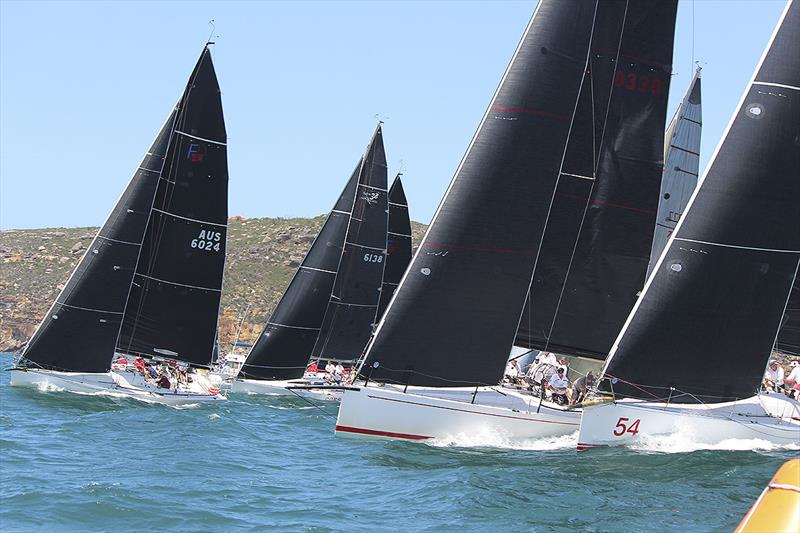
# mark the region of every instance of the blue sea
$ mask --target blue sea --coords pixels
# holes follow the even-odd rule
[[[484,439],[471,442],[397,442],[333,436],[335,404],[314,406],[300,399],[235,395],[221,405],[179,409],[118,398],[10,388],[8,372],[0,372],[0,531],[254,531],[545,531],[670,531],[689,532],[733,530],[780,464],[798,454],[798,450],[776,449],[764,443],[731,441],[712,449],[699,449],[692,443],[669,439],[634,450],[612,449],[575,452],[576,437],[512,443]],[[11,355],[0,355],[2,369],[12,365]]]

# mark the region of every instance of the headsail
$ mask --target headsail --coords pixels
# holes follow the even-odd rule
[[[312,350],[317,340],[333,287],[353,206],[363,158],[358,163],[340,196],[283,295],[279,301],[250,352],[240,372],[240,378],[268,380],[291,379],[302,377]]]
[[[680,219],[690,198],[696,187],[699,173],[699,158],[702,124],[700,67],[697,67],[688,89],[667,130],[665,142],[664,170],[653,242],[648,269],[648,277],[662,252],[670,235]]]
[[[225,258],[228,181],[226,135],[219,87],[210,52],[207,46],[198,60],[182,98],[177,105],[175,122],[163,169],[160,175],[126,306],[116,351],[135,355],[170,357],[196,365],[210,365],[215,344]]]
[[[429,386],[492,384],[499,382],[518,325],[562,165],[566,142],[586,88],[582,88],[586,71],[594,65],[596,54],[608,64],[617,60],[618,45],[608,50],[594,49],[593,42],[601,43],[633,37],[643,50],[650,51],[649,36],[669,37],[674,18],[675,2],[564,2],[541,0],[485,116],[369,348],[362,371],[378,380]],[[591,134],[585,161],[593,158]],[[604,70],[613,74],[604,81],[609,85],[616,80],[612,69]],[[635,89],[639,89],[639,72],[633,71]]]
[[[800,119],[800,55],[796,51],[800,36],[800,2],[790,2],[705,175],[606,362],[602,387],[618,394],[647,399],[671,397],[672,402],[726,401],[755,395],[774,344],[800,264],[800,144],[798,134]]]
[[[377,311],[386,255],[388,212],[387,183],[387,168],[380,123],[370,142],[362,164],[355,201],[334,286],[319,336],[313,350],[312,358],[343,361],[354,361],[360,357],[372,331]]]
[[[796,278],[792,292],[785,311],[780,332],[775,346],[777,350],[795,355],[800,355],[800,278]]]
[[[128,293],[159,177],[163,167],[176,116],[174,110],[169,116],[120,198],[31,339],[22,354],[22,358],[45,369],[78,372],[106,372],[110,367]]]
[[[376,317],[376,324],[382,317],[412,257],[412,245],[411,226],[408,206],[401,179],[398,173],[389,191],[389,210],[386,259],[384,267],[379,306]]]
[[[604,360],[644,284],[652,243],[663,170],[664,130],[671,70],[675,14],[675,2],[653,3],[634,1],[627,4],[601,2],[587,68],[558,183],[524,311],[517,334],[516,345]]]

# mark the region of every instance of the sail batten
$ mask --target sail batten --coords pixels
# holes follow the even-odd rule
[[[790,90],[766,90],[750,81],[709,166],[618,339],[606,363],[603,374],[615,381],[603,380],[603,388],[628,397],[672,397],[672,402],[728,401],[755,395],[773,347],[780,345],[780,330],[787,325],[800,259],[800,153],[797,126],[800,122],[800,94]],[[793,0],[788,6],[752,78],[792,86],[800,86],[800,57],[795,50],[800,37],[800,4]],[[703,370],[714,368],[712,375]]]

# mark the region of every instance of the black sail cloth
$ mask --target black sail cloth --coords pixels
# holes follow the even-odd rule
[[[156,189],[165,159],[176,116],[173,110],[114,208],[26,347],[22,357],[35,365],[47,369],[77,372],[105,372],[110,369],[127,297]]]
[[[164,356],[203,366],[210,364],[214,350],[225,260],[228,180],[226,137],[219,86],[209,51],[206,47],[197,64],[178,108],[173,134],[157,188],[129,295],[117,346],[118,352],[147,356]]]
[[[292,379],[302,377],[319,334],[334,284],[353,207],[363,158],[358,163],[334,207],[297,271],[266,324],[261,334],[248,355],[240,373],[239,377],[249,379],[273,380]]]
[[[618,35],[627,16],[638,24],[649,23],[651,35],[670,39],[674,20],[675,2],[565,2],[541,0],[483,120],[369,348],[361,373],[377,380],[426,386],[455,386],[499,383],[515,336],[555,192],[567,140],[577,109],[586,104],[582,89],[586,71],[593,66],[592,40],[608,43],[608,35]],[[638,166],[641,162],[604,158],[600,165]],[[582,160],[591,172],[594,154],[590,151]],[[620,142],[627,136],[618,131],[605,142]],[[585,189],[565,193],[587,195]],[[613,55],[616,50],[598,52]]]
[[[387,178],[387,168],[381,129],[379,124],[366,152],[360,174],[355,201],[336,278],[320,333],[312,354],[312,358],[347,362],[356,360],[360,357],[369,338],[376,318],[386,254],[388,215]]]
[[[398,173],[389,191],[389,211],[387,241],[387,251],[381,288],[380,300],[376,317],[376,324],[382,317],[401,279],[407,268],[412,256],[412,243],[411,226],[408,206],[401,179]]]
[[[651,250],[663,170],[664,132],[671,68],[675,13],[675,2],[613,4],[601,3],[596,26],[607,30],[595,32],[589,68],[585,76],[545,234],[515,343],[520,346],[604,360],[644,284]]]
[[[672,402],[726,401],[753,396],[757,391],[780,326],[800,260],[800,56],[796,51],[800,36],[800,4],[794,0],[787,8],[783,21],[739,107],[713,161],[619,339],[606,364],[602,390],[643,399],[671,397]]]

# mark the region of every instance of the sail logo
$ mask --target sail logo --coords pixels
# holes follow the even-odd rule
[[[187,152],[187,156],[186,158],[192,162],[199,162],[203,161],[206,154],[205,147],[199,144],[195,143],[191,143],[188,147]]]
[[[365,200],[369,205],[373,205],[378,202],[377,201],[379,197],[379,193],[375,192],[365,191],[362,194],[361,199]]]
[[[193,239],[190,243],[190,247],[193,248],[206,251],[212,251],[220,252],[221,239],[222,237],[221,232],[208,230],[201,230],[197,238]]]

